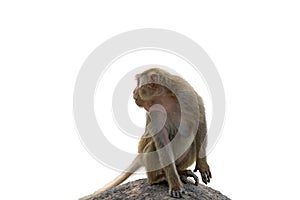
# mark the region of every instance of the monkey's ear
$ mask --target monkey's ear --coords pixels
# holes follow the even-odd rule
[[[158,83],[159,75],[157,74],[151,74],[150,77],[152,83]]]
[[[141,74],[136,74],[135,77],[136,80],[139,80],[141,76]]]

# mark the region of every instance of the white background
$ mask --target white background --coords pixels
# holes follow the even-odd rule
[[[300,130],[299,125],[300,101],[299,86],[300,18],[298,1],[178,1],[173,0],[129,1],[80,1],[53,1],[46,3],[39,1],[9,1],[0,3],[0,140],[0,199],[75,199],[93,192],[120,173],[103,166],[91,157],[82,145],[76,131],[72,110],[72,98],[75,80],[82,64],[86,58],[97,46],[114,35],[134,29],[151,27],[169,29],[182,33],[200,44],[213,60],[222,78],[225,89],[227,110],[225,124],[221,138],[209,157],[213,178],[210,186],[220,191],[232,199],[297,199],[300,175],[299,150]]]

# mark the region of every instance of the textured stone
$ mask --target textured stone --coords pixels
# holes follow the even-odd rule
[[[96,197],[90,198],[85,198],[91,200],[157,200],[175,200],[168,195],[168,187],[167,182],[154,185],[150,185],[147,183],[147,179],[141,179],[135,181],[120,185],[116,187],[106,191],[100,194]],[[204,185],[200,184],[196,186],[192,183],[184,184],[184,190],[185,192],[182,199],[193,200],[229,200],[229,198],[225,196],[218,191]]]

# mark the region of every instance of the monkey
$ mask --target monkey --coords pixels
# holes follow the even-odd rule
[[[192,171],[187,169],[191,165],[196,161],[194,172],[200,171],[202,180],[205,184],[209,183],[212,176],[206,157],[207,133],[207,129],[204,104],[202,99],[188,82],[178,76],[159,68],[151,68],[141,73],[136,75],[137,85],[133,92],[133,97],[137,106],[143,108],[147,111],[146,116],[146,124],[145,131],[138,144],[138,154],[134,160],[127,169],[120,174],[117,178],[92,194],[90,197],[96,196],[106,190],[114,187],[120,184],[141,167],[145,167],[147,175],[147,180],[149,184],[156,184],[167,180],[169,187],[169,196],[176,198],[181,198],[183,193],[183,183],[187,183],[187,178],[192,177],[195,181],[196,186],[198,183],[198,178]]]

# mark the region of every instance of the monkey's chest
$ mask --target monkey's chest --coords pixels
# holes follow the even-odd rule
[[[173,113],[168,113],[167,118],[165,125],[165,129],[168,131],[169,135],[169,140],[172,140],[174,138],[178,131],[178,129],[180,125],[181,120],[180,113],[176,112],[171,112]]]

